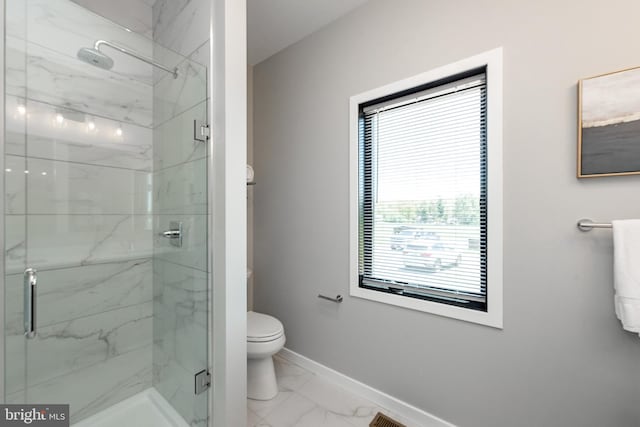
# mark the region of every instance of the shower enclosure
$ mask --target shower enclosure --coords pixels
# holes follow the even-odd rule
[[[131,414],[117,415],[125,407],[151,408],[142,418],[165,414],[149,425],[209,425],[210,270],[208,229],[210,209],[207,183],[210,170],[208,128],[209,1],[131,0],[119,16],[103,16],[87,8],[100,2],[60,0],[5,0],[5,33],[4,234],[5,238],[4,335],[5,358],[4,379],[5,402],[24,404],[70,404],[71,424],[123,427]],[[127,28],[134,10],[149,16],[138,28]]]

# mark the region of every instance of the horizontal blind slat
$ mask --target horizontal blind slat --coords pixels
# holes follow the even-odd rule
[[[360,270],[363,285],[416,297],[441,298],[447,303],[466,301],[481,307],[486,301],[486,211],[486,80],[483,74],[412,95],[405,95],[364,109],[360,122],[360,169],[361,241]]]

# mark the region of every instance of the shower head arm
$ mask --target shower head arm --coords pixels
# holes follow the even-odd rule
[[[137,59],[168,72],[173,75],[174,79],[178,77],[177,68],[171,69],[163,65],[156,62],[152,59],[137,53],[126,48],[105,40],[97,40],[94,45],[94,50],[100,51],[100,46],[105,45],[110,47],[120,52]]]

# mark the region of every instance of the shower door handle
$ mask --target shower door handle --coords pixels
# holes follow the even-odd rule
[[[23,282],[24,286],[24,320],[25,334],[26,338],[30,339],[36,337],[36,297],[37,271],[32,268],[27,268],[24,272]]]

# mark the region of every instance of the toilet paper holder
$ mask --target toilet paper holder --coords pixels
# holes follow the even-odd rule
[[[320,294],[318,294],[318,298],[324,299],[330,301],[338,303],[340,303],[343,301],[343,297],[340,295],[338,295],[334,298],[330,297]]]

